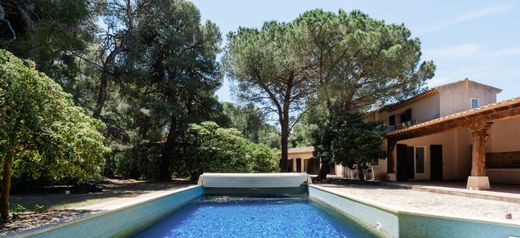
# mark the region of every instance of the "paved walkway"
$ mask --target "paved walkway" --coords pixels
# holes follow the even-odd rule
[[[132,197],[116,198],[103,202],[85,206],[72,208],[72,209],[77,210],[107,211],[113,210],[133,205],[140,203],[160,197],[166,195],[171,194],[178,191],[197,186],[198,185],[183,185],[165,190],[155,191],[151,192]]]
[[[328,191],[349,198],[392,210],[425,214],[447,217],[464,218],[507,223],[520,224],[520,203],[499,201],[448,194],[443,194],[425,191],[385,186],[369,185],[346,185],[324,184],[315,184]]]
[[[425,191],[463,196],[467,197],[487,199],[491,200],[511,202],[520,204],[520,185],[491,184],[491,190],[470,190],[466,189],[466,181],[444,181],[440,182],[422,181],[409,181],[407,182],[383,182],[383,184],[388,186],[412,189],[421,191]]]

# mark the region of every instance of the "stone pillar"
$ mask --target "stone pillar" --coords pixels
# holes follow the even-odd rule
[[[470,128],[472,136],[472,159],[471,176],[468,177],[467,185],[467,189],[478,190],[486,189],[490,189],[489,179],[486,175],[486,153],[487,141],[489,136],[487,133],[493,122],[484,122],[482,123],[477,123],[471,126]]]

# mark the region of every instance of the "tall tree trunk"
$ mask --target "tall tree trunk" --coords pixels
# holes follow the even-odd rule
[[[364,167],[363,169],[364,166],[362,166],[363,163],[361,162],[357,164],[358,175],[358,179],[361,181],[365,181]]]
[[[160,166],[159,177],[160,181],[170,181],[172,176],[171,169],[170,169],[173,158],[173,151],[175,143],[175,136],[177,128],[177,122],[176,118],[172,115],[171,122],[171,126],[168,134],[167,139],[163,146],[163,149],[160,162]]]
[[[325,180],[327,175],[330,171],[330,163],[324,159],[321,160],[321,166],[318,175],[317,179],[320,181],[321,181]]]
[[[288,110],[285,110],[282,115],[280,119],[281,129],[281,155],[280,166],[281,172],[290,172],[288,168],[289,168],[288,163],[288,147],[289,127],[289,121],[288,114],[289,114]]]
[[[0,196],[0,214],[3,221],[8,221],[9,219],[9,198],[11,185],[12,169],[12,163],[13,165],[11,158],[7,157],[5,158],[4,158],[2,178],[2,188]]]
[[[109,79],[112,73],[113,68],[115,63],[116,56],[122,51],[122,46],[117,46],[107,57],[103,65],[102,74],[101,72],[100,80],[101,80],[98,92],[98,98],[96,106],[93,115],[94,118],[100,118],[101,113],[107,99],[108,91]]]
[[[101,80],[98,93],[98,98],[96,106],[94,110],[93,117],[94,118],[100,118],[101,113],[105,104],[107,95],[108,93],[108,73],[104,69],[103,72],[101,76]]]

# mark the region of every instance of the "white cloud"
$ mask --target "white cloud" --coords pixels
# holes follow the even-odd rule
[[[444,21],[440,22],[438,24],[428,27],[422,29],[418,33],[427,33],[439,30],[450,27],[459,23],[465,22],[473,20],[498,13],[505,12],[509,11],[512,7],[511,5],[496,5],[494,6],[490,6],[476,10],[477,11],[470,12],[461,16]]]

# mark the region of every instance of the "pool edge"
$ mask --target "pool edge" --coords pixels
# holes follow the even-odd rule
[[[171,214],[180,208],[203,195],[203,188],[199,185],[194,185],[183,188],[174,190],[170,193],[164,194],[160,196],[137,202],[133,204],[115,209],[105,211],[92,215],[76,219],[58,224],[19,233],[13,235],[16,237],[74,237],[80,234],[84,237],[124,237],[139,232],[155,222]],[[144,216],[126,216],[128,212],[142,215]],[[85,231],[89,231],[88,227],[97,227],[90,233],[85,233]],[[154,207],[150,210],[146,210],[146,208]],[[107,223],[102,223],[103,219]],[[94,226],[97,222],[99,226]],[[117,218],[123,218],[118,221]],[[143,213],[143,207],[145,212]]]

